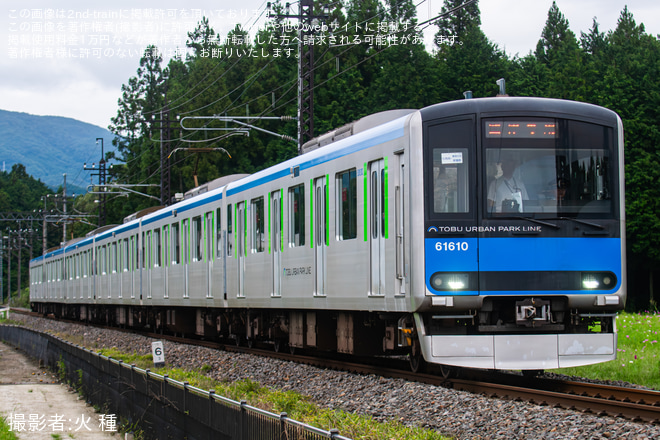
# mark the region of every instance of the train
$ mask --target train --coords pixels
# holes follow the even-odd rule
[[[30,303],[35,312],[76,320],[187,335],[239,344],[337,353],[349,356],[407,356],[414,371],[429,365],[527,372],[592,364],[615,359],[617,343],[616,316],[626,300],[623,126],[620,117],[613,111],[587,103],[545,98],[499,96],[443,102],[420,109],[391,110],[370,115],[307,142],[298,156],[253,174],[224,176],[185,193],[184,199],[168,206],[151,208],[127,217],[122,224],[103,227],[46,252],[30,262]]]

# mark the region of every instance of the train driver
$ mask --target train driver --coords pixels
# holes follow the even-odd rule
[[[498,164],[501,169],[501,174],[490,184],[487,195],[489,212],[523,212],[523,200],[529,200],[526,188],[519,175],[517,177],[515,172],[519,164],[519,160],[515,157],[511,155],[504,155],[501,159]]]

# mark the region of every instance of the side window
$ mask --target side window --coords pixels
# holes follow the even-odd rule
[[[139,234],[135,234],[133,238],[134,238],[134,245],[132,249],[133,257],[133,270],[137,271],[141,267],[139,266],[140,262],[139,240]]]
[[[289,247],[305,246],[305,195],[304,184],[302,184],[288,189],[288,213],[289,235]]]
[[[162,253],[161,242],[161,233],[160,229],[155,229],[153,233],[154,249],[154,254],[153,263],[154,267],[160,267],[162,264],[162,258],[161,251]]]
[[[424,168],[426,193],[425,200],[427,219],[466,218],[474,214],[473,202],[475,178],[473,174],[475,141],[475,125],[473,119],[462,119],[446,121],[433,121],[425,129],[425,164]]]
[[[129,270],[129,255],[130,250],[129,245],[128,238],[123,239],[123,271],[126,272]]]
[[[216,257],[221,259],[222,255],[222,235],[221,208],[218,208],[216,212]]]
[[[232,204],[228,205],[227,214],[227,256],[232,256],[233,240],[233,217]]]
[[[468,187],[469,180],[468,171],[468,150],[463,148],[433,148],[433,211],[436,213],[459,213],[468,212],[469,208]]]
[[[264,251],[265,245],[264,238],[265,240],[264,225],[264,198],[262,197],[251,200],[251,214],[252,246],[252,251],[259,253]]]
[[[101,248],[101,274],[106,275],[108,271],[107,264],[107,247],[108,246],[104,245]]]
[[[146,255],[144,257],[145,263],[145,267],[149,269],[153,266],[153,259],[152,257],[153,253],[153,248],[152,244],[153,232],[149,230],[146,234],[146,241],[143,247]]]
[[[180,237],[181,241],[180,245],[183,264],[188,264],[190,261],[192,253],[190,248],[191,244],[190,242],[191,238],[191,232],[190,219],[183,219],[181,223],[181,232]]]
[[[161,260],[164,266],[169,264],[169,246],[170,248],[169,226],[165,225],[162,229],[162,255]]]
[[[146,255],[145,248],[146,236],[146,232],[142,232],[141,237],[139,249],[140,249],[141,257],[141,266],[140,266],[143,270],[146,266]]]
[[[111,246],[111,273],[117,273],[117,270],[118,266],[117,261],[119,257],[119,255],[117,251],[117,242],[113,242]]]
[[[312,238],[312,242],[316,241],[316,246],[329,245],[329,224],[328,220],[329,208],[328,182],[329,178],[327,175],[324,177],[320,177],[314,180],[314,190],[313,188],[314,198],[312,205],[314,210],[313,219],[314,236]]]
[[[204,233],[205,249],[206,255],[206,259],[210,261],[213,259],[213,239],[214,235],[213,230],[213,223],[214,221],[213,216],[213,212],[207,212],[205,215]]]
[[[193,218],[193,261],[203,261],[203,235],[202,216],[197,216]]]
[[[337,229],[337,240],[355,239],[357,236],[357,204],[356,169],[354,168],[343,172],[336,174],[336,206],[340,207],[337,211],[337,217],[336,221]]]
[[[181,257],[180,234],[180,227],[179,223],[175,223],[171,225],[172,229],[172,253],[173,251],[172,260],[172,264],[181,264]]]
[[[122,248],[123,244],[123,240],[119,239],[116,243],[116,249],[115,247],[116,254],[116,272],[121,273],[123,270],[123,253]]]

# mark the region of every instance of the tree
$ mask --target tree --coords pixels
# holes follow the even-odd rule
[[[580,37],[581,46],[586,53],[595,56],[601,55],[608,45],[605,37],[605,33],[599,31],[599,24],[594,16],[592,27],[588,33],[581,33],[581,39]]]
[[[19,163],[13,164],[10,172],[0,172],[0,211],[5,213],[12,212],[22,212],[41,211],[43,207],[42,197],[51,192],[45,184],[28,174],[25,165]],[[41,239],[34,240],[36,233],[28,241],[31,247],[26,248],[24,243],[20,244],[23,248],[20,265],[21,285],[25,287],[28,283],[29,269],[29,254],[35,255],[41,252]],[[42,226],[41,222],[33,222],[4,222],[3,227],[11,230],[28,229],[37,230]],[[52,227],[48,236],[48,242],[51,246],[61,241],[61,231],[59,235]],[[4,272],[2,276],[17,280],[19,264],[12,263],[12,270],[11,274]],[[5,249],[5,259],[9,257],[13,260],[18,254]],[[17,242],[17,236],[11,234],[13,242]],[[17,283],[12,282],[12,286],[16,287]],[[23,238],[26,239],[26,234],[22,233]],[[10,235],[5,230],[4,235]]]
[[[480,28],[480,13],[477,2],[471,4],[464,8],[456,9],[464,2],[445,0],[442,12],[449,13],[438,22],[438,29],[435,42],[438,48],[435,56],[439,64],[439,75],[444,86],[440,100],[453,100],[463,98],[463,92],[470,90],[475,97],[493,96],[497,90],[496,82],[500,77],[505,77],[510,68],[504,53],[494,44],[490,42]]]
[[[112,143],[117,147],[117,155],[107,152],[105,160],[115,158],[124,163],[113,167],[109,174],[110,178],[122,183],[135,184],[157,183],[160,164],[160,145],[152,141],[153,120],[157,119],[164,104],[164,73],[161,66],[163,57],[155,46],[148,46],[140,60],[136,76],[129,79],[128,84],[122,85],[122,96],[118,101],[119,109],[116,117],[112,118],[109,129],[116,136]],[[107,210],[111,215],[109,222],[120,222],[128,209],[133,212],[154,204],[146,199],[131,197],[128,202]],[[153,196],[159,192],[152,190]]]
[[[438,29],[436,36],[435,42],[442,50],[441,37],[448,38],[464,36],[471,32],[473,29],[481,26],[480,12],[477,1],[466,6],[462,7],[466,0],[445,0],[441,12],[442,17],[436,22]]]
[[[189,57],[194,58],[199,57],[206,58],[211,56],[214,49],[217,49],[220,36],[213,29],[210,25],[207,17],[203,17],[194,30],[187,33],[188,39],[186,46],[194,51]]]
[[[402,1],[388,0],[385,21],[392,24],[388,43],[376,57],[381,70],[367,90],[367,100],[370,104],[371,112],[402,108],[419,108],[436,103],[440,98],[443,83],[440,79],[440,70],[430,54],[425,50],[423,36],[417,28],[416,9],[410,0]]]
[[[622,119],[625,130],[626,198],[627,227],[629,250],[629,266],[631,283],[638,283],[642,280],[648,280],[649,297],[635,299],[640,304],[644,304],[647,298],[654,298],[653,288],[655,271],[660,263],[660,225],[658,220],[660,216],[660,189],[657,184],[657,171],[660,166],[660,130],[657,123],[660,117],[660,85],[657,80],[660,75],[660,43],[658,39],[645,33],[643,24],[638,26],[626,6],[621,14],[615,30],[609,32],[606,38],[607,44],[600,56],[602,67],[595,98],[595,102],[617,111]],[[644,290],[640,287],[629,292]]]
[[[568,21],[560,11],[555,1],[548,12],[548,18],[536,47],[535,57],[545,71],[541,74],[541,78],[544,82],[539,89],[546,91],[544,96],[585,101],[585,76],[582,52],[579,47],[575,34],[570,30]]]

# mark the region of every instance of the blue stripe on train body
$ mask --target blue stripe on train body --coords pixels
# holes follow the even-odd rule
[[[425,279],[427,290],[437,295],[518,295],[541,294],[594,294],[593,290],[516,290],[480,291],[476,290],[462,291],[435,291],[430,284],[430,277],[437,272],[471,273],[476,272],[581,272],[611,272],[616,276],[617,282],[611,290],[598,290],[600,294],[613,293],[620,289],[622,276],[621,238],[597,238],[575,237],[552,238],[504,237],[502,238],[483,238],[425,239]]]

